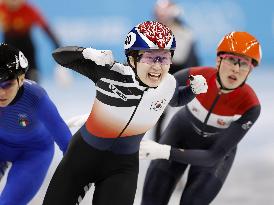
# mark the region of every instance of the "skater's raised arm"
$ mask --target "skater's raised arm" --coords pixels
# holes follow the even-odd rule
[[[91,48],[86,48],[74,46],[69,46],[65,47],[62,47],[55,50],[52,54],[53,57],[57,63],[63,66],[71,69],[89,78],[95,82],[108,72],[114,63],[112,52],[109,50],[98,50]]]

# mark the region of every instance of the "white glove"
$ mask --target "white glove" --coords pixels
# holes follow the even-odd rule
[[[205,78],[201,75],[192,75],[189,77],[190,81],[190,85],[193,93],[195,94],[206,93],[208,88],[208,86]]]
[[[105,66],[106,64],[111,65],[115,64],[114,63],[114,59],[111,50],[98,50],[91,48],[85,48],[82,52],[83,56],[85,59],[89,59],[93,61],[98,65]]]
[[[65,68],[58,64],[55,68],[54,75],[55,80],[58,85],[62,87],[69,87],[73,82],[73,77],[71,71],[71,70]]]
[[[66,121],[65,122],[68,126],[69,128],[76,127],[81,127],[86,121],[89,115],[90,114],[83,114],[85,115],[81,115],[73,117]]]
[[[153,141],[149,140],[142,140],[140,144],[139,157],[139,159],[145,159],[149,160],[160,159],[169,159],[170,155],[171,146],[167,145],[163,145]]]

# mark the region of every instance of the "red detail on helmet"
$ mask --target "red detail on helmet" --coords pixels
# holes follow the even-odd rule
[[[138,26],[139,32],[141,33],[160,48],[165,48],[167,44],[168,44],[172,37],[172,33],[170,29],[164,25],[158,22],[148,21],[143,23]]]

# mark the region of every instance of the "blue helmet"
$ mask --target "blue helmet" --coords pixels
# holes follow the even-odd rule
[[[124,46],[125,51],[126,55],[131,51],[136,50],[134,51],[145,50],[163,49],[166,50],[175,50],[176,46],[176,43],[175,38],[171,30],[166,26],[161,23],[154,21],[148,21],[141,23],[134,27],[128,34],[125,41]]]
[[[23,53],[19,50],[7,44],[0,44],[0,82],[2,82],[13,79],[17,78],[20,74],[26,73],[28,69],[28,62]]]

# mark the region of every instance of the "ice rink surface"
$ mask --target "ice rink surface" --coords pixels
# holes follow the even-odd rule
[[[252,73],[248,82],[255,90],[261,102],[262,110],[260,117],[256,123],[240,143],[238,147],[238,152],[232,169],[221,191],[212,204],[213,205],[255,205],[274,204],[274,197],[273,193],[274,187],[274,99],[274,68],[270,66],[268,67],[260,67]],[[55,103],[61,115],[64,119],[68,119],[76,115],[83,114],[90,111],[95,94],[94,84],[86,78],[73,74],[74,80],[71,85],[64,87],[57,85],[54,80],[46,80],[42,82],[42,86],[46,89],[51,98]],[[44,183],[39,192],[29,205],[40,205],[44,196],[51,177],[57,165],[61,158],[61,153],[56,145],[56,150],[54,158]],[[145,174],[149,161],[140,161],[140,171],[136,196],[134,205],[140,205],[142,188]],[[178,185],[170,201],[169,205],[178,205],[186,177],[185,175]],[[92,190],[90,190],[80,205],[92,205]],[[6,179],[5,177],[0,186],[0,192]],[[152,130],[144,137],[150,138]],[[73,134],[76,131],[72,130]]]

